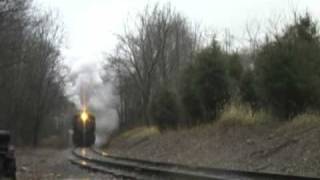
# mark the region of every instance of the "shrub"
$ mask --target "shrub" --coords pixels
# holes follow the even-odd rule
[[[298,114],[304,112],[306,109],[318,106],[320,101],[320,47],[318,30],[316,24],[307,13],[306,15],[297,19],[294,24],[287,27],[282,35],[277,34],[274,41],[267,41],[258,54],[255,69],[257,76],[259,90],[266,105],[270,107],[277,116],[287,119],[292,118]]]
[[[241,101],[245,103],[245,104],[249,104],[253,110],[257,110],[259,106],[259,97],[257,93],[256,87],[255,76],[254,72],[252,70],[248,70],[243,73],[240,83],[240,95]]]
[[[228,76],[226,71],[225,60],[225,56],[223,56],[222,52],[216,41],[213,41],[212,45],[204,49],[197,55],[195,59],[195,63],[190,65],[191,67],[187,68],[185,73],[187,78],[184,79],[184,89],[181,90],[184,104],[188,113],[192,116],[197,119],[201,119],[201,121],[209,121],[215,119],[223,107],[230,97],[229,88]]]
[[[159,91],[152,104],[151,110],[151,114],[154,120],[156,125],[158,126],[160,130],[173,129],[171,128],[175,129],[178,127],[179,117],[179,111],[178,106],[176,102],[176,98],[174,93],[164,88]]]
[[[240,61],[240,57],[239,54],[235,53],[230,54],[226,53],[225,52],[226,64],[226,69],[229,80],[228,79],[230,86],[233,88],[231,89],[230,90],[230,94],[232,97],[233,98],[238,97],[240,92],[240,88],[241,80],[243,72],[243,68]]]
[[[180,90],[182,98],[182,103],[186,112],[186,114],[188,122],[187,126],[191,126],[199,123],[202,118],[202,113],[201,104],[198,96],[196,93],[196,89],[194,81],[195,73],[195,69],[193,65],[189,65],[183,72],[181,82],[182,80]]]

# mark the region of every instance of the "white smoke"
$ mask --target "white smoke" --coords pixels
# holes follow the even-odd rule
[[[73,85],[69,89],[71,95],[72,93],[72,100],[77,106],[80,110],[84,105],[87,106],[88,110],[94,114],[96,118],[96,145],[99,146],[105,143],[112,131],[116,129],[118,125],[118,120],[116,111],[113,104],[114,104],[115,98],[112,93],[112,85],[109,83],[103,83],[101,76],[101,70],[99,66],[94,64],[84,64],[77,70],[71,73],[71,76]]]

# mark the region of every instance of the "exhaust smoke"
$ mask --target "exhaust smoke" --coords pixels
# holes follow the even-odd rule
[[[118,120],[116,111],[113,107],[113,105],[115,98],[112,93],[112,85],[109,83],[103,83],[103,80],[101,79],[100,72],[101,72],[98,66],[94,64],[86,64],[82,66],[77,70],[73,72],[72,75],[73,86],[71,91],[73,91],[72,101],[76,104],[78,109],[86,109],[92,113],[93,113],[96,118],[96,146],[101,146],[107,141],[113,130],[117,128],[118,124]]]

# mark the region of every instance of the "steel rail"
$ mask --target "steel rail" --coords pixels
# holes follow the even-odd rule
[[[131,179],[150,179],[150,177],[153,179],[185,179],[183,180],[194,179],[204,180],[211,179],[257,179],[262,180],[266,179],[287,180],[298,179],[305,180],[309,180],[320,179],[320,178],[299,176],[288,175],[267,173],[244,171],[232,170],[220,169],[216,168],[194,167],[185,165],[160,162],[148,161],[144,160],[107,155],[101,151],[94,149],[86,149],[87,153],[91,151],[98,156],[94,157],[86,156],[82,155],[75,150],[72,151],[72,153],[76,158],[81,159],[80,164],[78,161],[77,165],[82,166],[83,164],[81,161],[85,161],[85,168],[105,173],[108,173],[118,177],[122,175],[126,178]],[[71,163],[76,164],[75,160]]]
[[[134,177],[137,179],[144,179],[148,180],[151,179],[164,179],[168,180],[172,179],[177,180],[196,180],[194,179],[201,180],[220,180],[231,179],[226,177],[225,175],[211,175],[194,172],[175,171],[175,169],[161,168],[150,166],[143,165],[133,162],[125,162],[117,160],[109,159],[105,157],[99,158],[95,158],[88,156],[89,153],[85,156],[73,149],[72,153],[76,158],[92,163],[100,167],[103,167],[109,169],[116,170],[120,170],[126,173],[128,172],[132,172],[136,175]]]
[[[221,179],[257,179],[262,180],[266,179],[285,180],[315,180],[320,178],[302,176],[288,175],[272,173],[258,172],[247,171],[233,170],[222,169],[218,168],[196,167],[186,165],[176,164],[164,162],[160,162],[150,161],[138,159],[115,156],[107,154],[99,150],[91,148],[90,150],[100,156],[105,158],[98,160],[100,164],[106,164],[102,161],[111,161],[119,163],[130,164],[140,169],[149,168],[155,168],[172,171],[173,170],[176,172],[188,174],[198,174],[204,177],[210,177]]]

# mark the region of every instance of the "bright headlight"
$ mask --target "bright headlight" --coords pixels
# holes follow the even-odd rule
[[[83,111],[80,116],[80,117],[84,124],[88,119],[88,113],[85,111]]]

